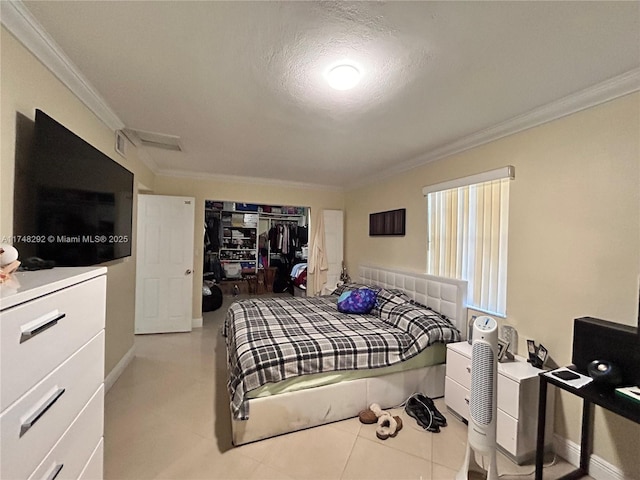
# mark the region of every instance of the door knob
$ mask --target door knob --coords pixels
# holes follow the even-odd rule
[[[187,269],[185,272],[185,275],[189,275],[193,272],[192,271],[191,269]]]

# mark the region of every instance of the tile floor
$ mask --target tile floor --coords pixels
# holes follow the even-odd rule
[[[466,442],[466,426],[447,413],[441,399],[437,401],[438,408],[448,417],[449,425],[438,434],[424,432],[401,408],[393,411],[403,419],[404,427],[397,437],[382,441],[375,437],[375,425],[361,425],[356,418],[285,435],[235,448],[231,445],[230,425],[226,387],[225,345],[219,331],[226,309],[231,301],[229,296],[221,310],[204,314],[204,327],[189,333],[135,336],[135,357],[106,396],[105,429],[105,478],[109,480],[136,479],[403,479],[427,480],[453,479],[463,460]],[[533,478],[531,465],[518,466],[499,455],[499,472],[502,479]],[[555,478],[573,468],[561,459],[544,471],[547,478]]]

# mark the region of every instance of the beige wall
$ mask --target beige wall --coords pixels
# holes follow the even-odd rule
[[[349,265],[372,264],[423,272],[426,268],[426,202],[420,190],[423,186],[508,165],[515,165],[517,175],[510,188],[510,200],[507,321],[518,329],[522,353],[527,337],[543,343],[549,350],[553,360],[561,365],[570,363],[573,319],[582,316],[593,316],[631,325],[637,322],[638,276],[640,272],[640,94],[636,93],[410,171],[373,185],[348,192],[346,196],[346,260]],[[640,478],[640,463],[637,458],[640,441],[640,426],[597,409],[596,417],[595,454],[627,471],[634,478]],[[368,213],[396,208],[407,208],[406,237],[368,237]],[[580,402],[562,394],[556,405],[556,433],[579,443]]]
[[[122,157],[114,151],[114,132],[107,127],[10,34],[2,27],[1,40],[0,133],[0,236],[9,236],[13,233],[13,202],[14,170],[16,146],[16,123],[18,113],[33,121],[36,108],[41,109],[94,146],[134,173],[136,182],[152,187],[154,183],[154,174],[137,158],[135,148],[127,144],[127,159]],[[126,259],[108,263],[105,374],[109,372],[133,345],[135,274],[135,246],[134,255]]]
[[[204,204],[205,200],[231,201],[258,204],[299,206],[310,207],[312,224],[315,215],[323,209],[337,209],[342,210],[344,206],[344,193],[327,189],[301,188],[243,182],[234,182],[203,178],[201,179],[157,176],[155,186],[154,194],[195,197],[194,266],[194,284],[193,317],[198,318],[202,316],[202,306],[201,302],[204,238],[203,234],[204,212]]]

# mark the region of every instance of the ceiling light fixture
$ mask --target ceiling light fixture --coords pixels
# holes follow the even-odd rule
[[[355,66],[348,64],[340,64],[330,69],[326,76],[329,84],[332,88],[339,90],[347,90],[353,88],[359,83],[361,76],[360,71]]]

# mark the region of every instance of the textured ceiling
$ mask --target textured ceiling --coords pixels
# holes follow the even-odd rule
[[[29,1],[27,7],[129,128],[181,136],[182,153],[146,148],[161,171],[247,176],[345,187],[372,175],[413,162],[437,148],[640,66],[640,2],[627,2],[175,2]],[[327,68],[344,58],[357,62],[364,75],[358,87],[348,91],[331,90],[323,76]]]

